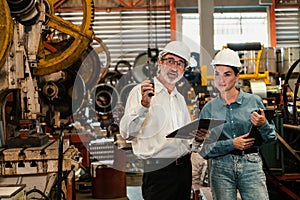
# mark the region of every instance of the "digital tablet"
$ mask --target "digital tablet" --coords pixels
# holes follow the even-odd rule
[[[192,134],[193,131],[201,129],[201,128],[209,130],[210,129],[220,125],[226,122],[225,120],[222,120],[210,118],[205,118],[201,119],[197,119],[178,129],[177,129],[166,136],[168,138],[177,138],[186,139],[190,139],[194,138],[195,135]]]

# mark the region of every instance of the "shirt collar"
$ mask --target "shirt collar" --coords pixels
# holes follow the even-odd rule
[[[156,93],[160,93],[162,91],[166,91],[168,94],[168,91],[166,87],[157,79],[157,77],[152,78],[154,79],[155,89],[154,88],[155,92]],[[178,93],[177,87],[175,87],[171,94],[172,96],[176,96],[179,92]]]
[[[235,102],[233,103],[242,104],[242,102],[245,97],[244,98],[245,94],[242,90],[238,88],[239,92],[239,94]],[[220,96],[220,94],[218,94],[217,98],[218,104],[219,102],[221,106],[222,105],[226,106],[225,102],[224,102]]]
[[[236,103],[241,104],[242,104],[242,102],[245,97],[244,98],[245,94],[241,89],[237,89],[239,90],[239,94],[237,99],[236,102]]]

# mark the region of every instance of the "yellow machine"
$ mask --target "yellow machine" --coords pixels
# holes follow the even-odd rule
[[[238,54],[241,54],[240,59],[243,64],[244,68],[244,70],[240,75],[240,79],[248,80],[253,79],[257,80],[262,79],[263,79],[266,84],[270,84],[269,76],[269,72],[267,71],[260,72],[260,67],[262,54],[264,50],[264,45],[260,43],[254,42],[252,43],[229,43],[226,45],[222,47],[225,48],[229,48],[240,53]],[[202,81],[207,84],[207,80],[212,80],[214,76],[207,76],[203,75],[201,76],[207,79]],[[207,73],[205,67],[203,70],[202,68],[202,73]],[[255,67],[252,70],[251,67]],[[244,55],[248,53],[249,55]],[[252,55],[250,55],[251,52]]]

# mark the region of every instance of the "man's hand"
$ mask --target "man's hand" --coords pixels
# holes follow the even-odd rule
[[[203,129],[199,129],[201,130],[196,130],[191,133],[195,135],[195,140],[198,142],[202,142],[207,138],[210,136],[211,132],[209,130]]]
[[[253,138],[246,138],[250,135],[249,134],[250,133],[245,134],[239,137],[234,138],[233,141],[233,145],[235,149],[241,150],[245,150],[251,147],[254,143],[255,139]]]
[[[152,96],[148,94],[153,93],[153,86],[150,81],[151,80],[146,80],[141,83],[141,90],[142,98],[141,103],[144,107],[148,108],[150,107],[150,103]]]

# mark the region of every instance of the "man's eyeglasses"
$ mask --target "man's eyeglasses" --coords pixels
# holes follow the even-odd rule
[[[177,67],[181,69],[184,69],[186,65],[186,63],[180,60],[178,61],[176,61],[172,58],[165,58],[161,60],[166,61],[166,65],[171,66],[171,65],[175,65],[175,63]]]

